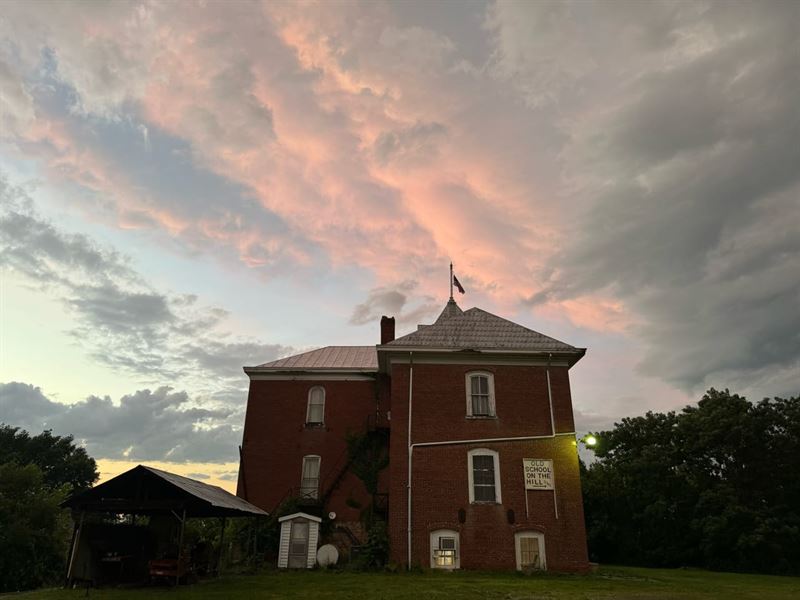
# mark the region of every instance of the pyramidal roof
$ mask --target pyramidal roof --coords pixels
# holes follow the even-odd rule
[[[449,319],[450,318],[456,316],[460,316],[464,314],[462,310],[457,304],[451,296],[442,312],[436,320],[435,323],[439,323]]]
[[[585,351],[478,308],[471,308],[463,312],[453,299],[450,299],[442,312],[432,325],[421,325],[417,331],[398,338],[381,348],[420,347],[453,350],[511,350],[518,351],[576,353],[582,355]]]

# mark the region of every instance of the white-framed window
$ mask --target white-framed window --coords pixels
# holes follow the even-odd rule
[[[492,373],[486,372],[470,372],[466,374],[466,413],[468,417],[496,417],[495,406],[494,378]]]
[[[431,560],[430,567],[438,569],[458,569],[460,566],[460,553],[459,533],[453,530],[442,529],[431,532],[430,537]]]
[[[546,570],[546,565],[545,546],[543,533],[532,531],[524,531],[515,533],[516,564],[518,570]]]
[[[306,423],[308,425],[320,425],[324,424],[325,396],[325,389],[320,386],[316,386],[309,389],[308,397]]]
[[[308,455],[303,457],[303,461],[300,490],[300,496],[309,499],[317,499],[319,492],[319,486],[321,457],[317,455]]]
[[[495,451],[487,449],[476,449],[468,451],[468,463],[469,497],[470,503],[480,502],[501,504],[501,496],[499,454]]]

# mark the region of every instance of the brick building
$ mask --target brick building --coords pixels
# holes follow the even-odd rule
[[[313,552],[307,531],[322,519],[320,543],[332,543],[345,553],[365,539],[364,518],[387,520],[392,562],[444,569],[544,569],[580,572],[588,568],[583,512],[568,371],[586,352],[477,308],[463,311],[451,297],[436,322],[395,340],[393,318],[382,317],[380,345],[362,347],[328,347],[245,369],[250,385],[242,448],[238,494],[266,511],[275,511],[290,497],[303,508],[283,524],[279,566],[313,565]],[[370,490],[356,474],[347,450],[347,436],[375,440],[388,450],[388,464]]]

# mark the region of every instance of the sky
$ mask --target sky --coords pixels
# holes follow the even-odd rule
[[[0,421],[37,433],[72,434],[98,461],[104,479],[142,462],[234,489],[248,381],[241,368],[324,345],[377,344],[381,314],[397,316],[399,335],[435,318],[448,298],[450,260],[467,294],[456,297],[462,308],[479,307],[589,351],[570,373],[578,430],[606,429],[623,417],[676,409],[697,401],[709,387],[727,388],[753,399],[800,394],[800,2],[737,2],[384,2],[5,2],[0,23]]]

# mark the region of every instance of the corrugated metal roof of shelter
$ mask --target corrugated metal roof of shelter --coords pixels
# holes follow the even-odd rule
[[[158,476],[188,493],[217,507],[241,511],[261,515],[268,515],[265,511],[236,496],[217,486],[213,486],[202,482],[144,465],[139,465],[144,469]]]
[[[434,324],[421,327],[416,331],[389,342],[383,347],[423,347],[449,349],[554,351],[555,352],[583,352],[583,350],[570,345],[478,308],[471,308],[460,314],[456,312],[448,305]],[[446,316],[447,311],[453,316]]]
[[[339,369],[346,370],[377,371],[378,367],[377,354],[375,346],[327,346],[318,349],[269,362],[258,366],[257,369],[288,370]]]

